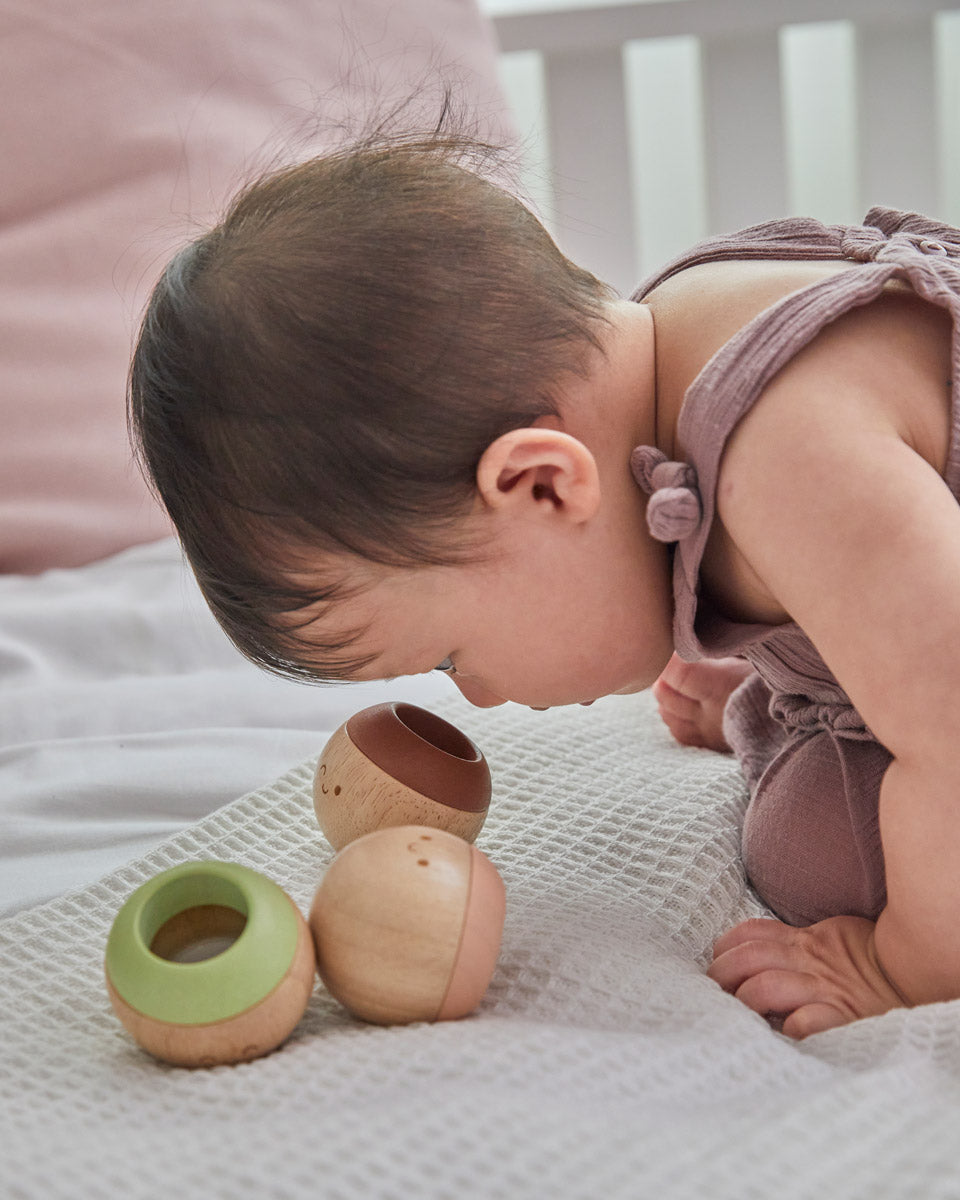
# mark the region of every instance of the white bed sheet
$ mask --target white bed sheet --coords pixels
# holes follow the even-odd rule
[[[502,1200],[957,1200],[960,1194],[955,1115],[960,1109],[960,1002],[891,1012],[794,1044],[703,975],[713,939],[735,922],[764,911],[744,883],[738,834],[747,795],[735,762],[672,743],[648,694],[536,714],[512,705],[482,712],[467,705],[441,676],[402,679],[387,687],[311,688],[271,678],[244,663],[212,623],[173,542],[161,542],[79,570],[0,580],[0,878],[6,919],[0,919],[0,1196],[5,1200],[152,1200],[173,1193],[185,1200],[371,1200],[485,1198]],[[392,694],[440,710],[482,747],[494,773],[494,803],[478,842],[506,879],[508,905],[501,960],[479,1012],[467,1021],[382,1029],[353,1021],[317,986],[302,1024],[281,1051],[247,1065],[192,1072],[161,1066],[137,1049],[111,1012],[101,975],[105,938],[120,903],[138,883],[177,861],[211,857],[243,862],[279,881],[304,911],[332,853],[317,829],[310,797],[312,760],[333,728],[358,708]]]
[[[648,693],[538,713],[510,706],[480,712],[455,695],[432,705],[474,738],[490,760],[495,796],[478,844],[502,872],[507,891],[507,917],[497,970],[477,1014],[463,1021],[381,1028],[352,1020],[317,984],[303,1020],[282,1049],[250,1064],[192,1071],[163,1066],[138,1049],[110,1009],[103,981],[103,946],[119,905],[140,882],[183,859],[216,858],[245,863],[279,882],[304,912],[333,853],[318,831],[311,800],[312,760],[211,814],[96,883],[0,921],[0,1197],[11,1200],[365,1200],[944,1200],[960,1198],[956,1127],[960,1101],[960,1002],[900,1010],[792,1043],[704,976],[712,940],[736,921],[763,911],[745,886],[738,848],[746,789],[732,760],[672,744]]]
[[[32,576],[0,576],[0,917],[89,883],[226,803],[265,784],[320,749],[331,732],[356,709],[395,696],[419,703],[451,692],[450,682],[440,676],[423,676],[379,684],[314,687],[276,678],[244,661],[215,624],[173,538],[137,547],[90,566]]]

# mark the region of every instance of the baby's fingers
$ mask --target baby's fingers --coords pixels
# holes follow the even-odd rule
[[[745,1005],[760,1015],[769,1017],[779,1014],[787,1014],[782,1024],[783,1034],[799,1040],[847,1022],[851,1015],[822,1000],[822,983],[815,975],[800,968],[801,955],[797,948],[782,941],[755,942],[743,943],[725,952],[709,967],[707,974]]]
[[[796,946],[781,940],[770,941],[748,940],[725,950],[716,957],[706,973],[726,991],[740,995],[740,990],[747,981],[754,977],[773,971],[802,973],[803,956]]]
[[[790,943],[796,941],[796,932],[795,928],[773,918],[753,918],[742,922],[729,930],[714,943],[713,954],[715,959],[730,950],[742,944],[750,942],[777,942]]]
[[[748,978],[735,992],[736,998],[760,1015],[794,1012],[806,1005],[822,1004],[822,990],[819,981],[814,975],[789,969],[768,969]]]
[[[800,1040],[806,1037],[838,1026],[848,1022],[850,1018],[835,1006],[823,1002],[805,1005],[790,1014],[783,1022],[782,1032],[787,1036]]]
[[[661,712],[676,718],[686,720],[695,720],[701,708],[700,702],[685,695],[676,689],[661,677],[652,684],[651,691]]]
[[[677,694],[684,695],[689,690],[687,684],[690,673],[690,666],[674,652],[655,684],[653,688],[664,687]]]

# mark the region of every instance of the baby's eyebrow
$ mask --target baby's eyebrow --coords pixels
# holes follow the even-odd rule
[[[400,677],[396,672],[388,672],[384,669],[375,665],[377,661],[377,656],[372,656],[368,659],[365,659],[362,665],[352,672],[350,682],[362,683],[375,682],[391,682]]]
[[[305,663],[309,665],[310,649],[323,655],[315,664],[319,676],[330,681],[349,682],[388,682],[398,677],[398,673],[386,671],[383,666],[376,665],[389,659],[389,653],[375,648],[368,652],[363,652],[361,643],[369,636],[370,623],[349,629],[338,636],[324,636],[323,621],[326,614],[325,609],[294,626],[295,631],[301,635],[299,643],[309,651]],[[312,628],[316,630],[317,637],[312,646],[310,636],[302,636]],[[332,669],[333,675],[327,675],[323,668]],[[352,650],[356,651],[352,656],[348,653]]]
[[[373,655],[362,669],[363,677],[357,677],[355,682],[370,682],[379,681],[389,683],[401,678],[417,675],[429,674],[438,668],[436,664],[427,667],[419,666],[400,670],[394,669],[395,664],[391,664],[391,669],[375,666],[381,659],[381,655]],[[386,655],[382,656],[386,660]]]
[[[391,661],[390,653],[386,651],[380,651],[374,650],[363,657],[357,668],[354,678],[354,682],[392,682],[412,672],[395,669],[397,664]]]

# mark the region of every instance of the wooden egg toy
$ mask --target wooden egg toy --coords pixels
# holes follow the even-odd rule
[[[497,961],[505,912],[505,892],[501,877],[489,859],[475,847],[449,832],[419,824],[381,829],[350,842],[331,863],[316,894],[310,914],[320,976],[328,991],[356,1016],[379,1025],[455,1019],[473,1012],[487,989]]]
[[[320,757],[314,779],[314,807],[322,831],[336,851],[357,837],[384,827],[412,824],[428,825],[473,842],[485,821],[491,794],[490,772],[484,756],[469,738],[442,718],[415,705],[390,701],[357,712],[331,736]]]
[[[108,994],[121,1022],[143,1048],[159,1059],[180,1066],[209,1066],[246,1061],[268,1053],[286,1039],[303,1015],[315,981],[315,958],[309,927],[291,899],[277,884],[255,871],[236,864],[206,861],[185,863],[152,878],[133,893],[119,910],[108,938],[105,963]]]

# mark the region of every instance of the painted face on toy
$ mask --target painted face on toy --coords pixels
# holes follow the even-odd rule
[[[341,785],[334,782],[329,773],[329,764],[325,763],[321,763],[318,768],[316,779],[316,786],[324,796],[331,795],[335,797],[339,797],[341,793],[342,789]]]

